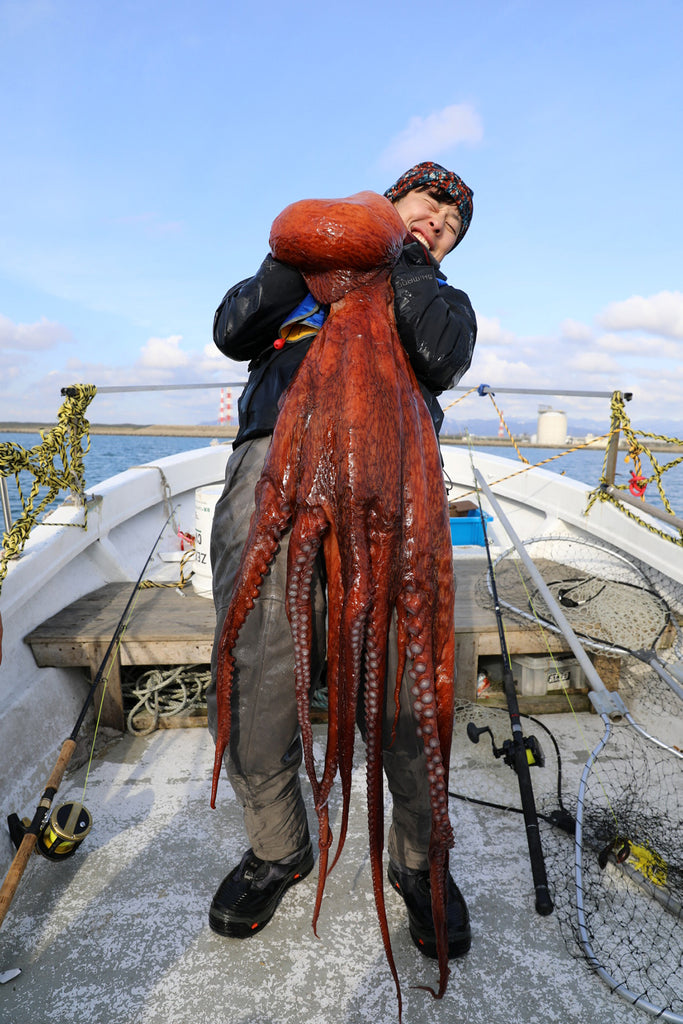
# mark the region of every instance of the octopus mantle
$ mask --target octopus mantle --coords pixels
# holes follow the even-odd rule
[[[434,427],[396,330],[390,274],[400,254],[405,234],[404,224],[388,200],[374,193],[362,193],[342,201],[313,200],[292,204],[275,220],[270,235],[273,256],[300,269],[314,297],[331,310],[282,400],[270,448],[256,492],[256,507],[219,645],[217,686],[218,730],[211,802],[215,801],[222,760],[230,738],[233,648],[284,532],[291,529],[287,570],[287,610],[295,649],[295,689],[306,764],[319,821],[320,862],[313,925],[315,930],[323,893],[332,838],[328,816],[328,797],[337,774],[342,782],[342,813],[335,862],[343,847],[348,820],[356,710],[360,689],[364,693],[370,855],[373,887],[383,943],[401,1007],[400,988],[389,937],[384,903],[382,861],[384,834],[382,724],[385,683],[395,686],[396,703],[404,669],[408,664],[416,729],[424,744],[431,802],[430,877],[439,966],[439,998],[445,991],[448,975],[446,921],[448,850],[454,844],[448,813],[448,771],[453,711],[454,639],[452,554],[440,456]],[[311,624],[310,586],[313,564],[322,546],[328,587],[328,736],[324,768],[319,779],[314,765],[309,704]],[[386,681],[387,637],[393,613],[398,627],[399,666],[396,680]]]

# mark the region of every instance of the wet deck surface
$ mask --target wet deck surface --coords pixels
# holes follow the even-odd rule
[[[244,851],[241,814],[223,777],[215,812],[208,807],[213,745],[202,728],[159,732],[144,738],[127,736],[106,746],[93,763],[84,799],[95,821],[91,832],[73,858],[58,864],[33,856],[0,933],[0,972],[19,967],[22,975],[0,987],[0,1020],[5,1024],[34,1024],[55,1020],[117,1024],[396,1024],[397,1004],[376,921],[367,850],[364,749],[358,741],[349,836],[344,854],[329,880],[316,940],[310,926],[317,872],[288,892],[271,925],[247,941],[221,939],[208,929],[208,907],[216,886]],[[389,926],[403,994],[405,1024],[560,1024],[623,1024],[648,1021],[648,1015],[625,1004],[568,952],[555,915],[543,918],[535,913],[524,829],[519,817],[451,800],[457,840],[450,865],[469,903],[473,924],[473,948],[463,960],[453,962],[448,992],[440,1002],[414,986],[435,984],[436,965],[420,956],[409,938],[402,900],[386,890]],[[471,745],[457,728],[451,787],[514,801],[514,774],[498,762],[473,766]],[[586,756],[569,738],[563,746],[569,788]],[[86,768],[79,768],[64,781],[58,800],[81,799]],[[571,737],[576,732],[568,715],[553,716],[551,725],[557,737]],[[317,760],[322,760],[326,726],[314,726]],[[584,716],[587,736],[597,735],[601,723],[593,716]],[[3,872],[12,856],[7,836],[2,838]],[[339,814],[339,793],[334,791],[331,819]]]

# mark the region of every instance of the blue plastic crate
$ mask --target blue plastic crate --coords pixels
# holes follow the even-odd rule
[[[461,546],[470,545],[485,546],[484,532],[479,511],[472,508],[464,516],[450,517],[451,538],[453,546]],[[484,512],[484,517],[487,523],[493,522],[493,516]]]

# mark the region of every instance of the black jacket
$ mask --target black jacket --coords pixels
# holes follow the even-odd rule
[[[308,294],[307,286],[298,271],[268,255],[255,275],[230,289],[217,310],[214,321],[214,342],[224,354],[234,360],[250,360],[248,381],[239,400],[239,429],[233,448],[252,438],[272,434],[278,411],[278,401],[311,344],[313,336],[275,350],[272,343],[279,337],[281,324]],[[457,383],[471,363],[477,329],[474,311],[465,293],[448,285],[437,264],[417,241],[406,245],[391,277],[395,295],[395,314],[399,335],[414,370],[438,434],[444,417],[436,396]]]

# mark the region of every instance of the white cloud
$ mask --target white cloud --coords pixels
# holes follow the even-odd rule
[[[60,324],[49,321],[44,317],[39,321],[31,324],[15,323],[8,318],[0,314],[0,349],[27,351],[31,350],[35,351],[52,349],[61,344],[73,341],[73,337],[70,331]]]
[[[657,337],[637,335],[628,337],[615,333],[608,333],[596,338],[596,347],[605,352],[612,352],[618,355],[642,357],[650,361],[654,360],[658,361],[670,359],[675,360],[681,357],[681,346],[678,342]]]
[[[142,367],[166,371],[186,367],[191,363],[191,357],[179,347],[182,340],[182,335],[172,335],[166,338],[150,337],[143,347],[137,365]]]
[[[386,166],[404,165],[408,166],[421,160],[432,159],[462,143],[475,144],[479,143],[483,137],[483,127],[480,116],[471,104],[464,103],[449,106],[424,117],[415,116],[410,119],[406,128],[393,138],[381,156],[381,163]]]
[[[475,348],[475,356],[472,368],[468,372],[462,385],[478,386],[479,383],[486,383],[493,387],[530,387],[530,381],[537,379],[537,371],[533,366],[522,360],[514,361],[501,358],[489,350],[482,349],[478,351]]]
[[[226,357],[217,347],[217,346],[211,343],[207,343],[202,350],[202,355],[205,360],[210,363],[216,363],[221,366],[226,362]],[[231,359],[230,362],[234,362]]]
[[[672,292],[664,291],[649,297],[636,295],[624,301],[611,303],[598,318],[598,322],[607,329],[620,331],[637,329],[644,330],[663,336],[683,339],[683,292]]]
[[[599,336],[595,341],[595,347],[599,350],[620,355],[635,355],[642,354],[646,343],[641,337],[627,337],[614,333],[608,333]]]
[[[477,312],[477,340],[478,344],[482,344],[504,346],[509,346],[516,343],[517,339],[513,333],[501,327],[499,318],[493,318],[482,315]]]
[[[570,341],[583,342],[591,341],[593,337],[593,332],[590,326],[574,319],[568,318],[563,321],[560,326],[560,332],[562,337]]]
[[[589,351],[578,354],[575,358],[571,360],[571,369],[590,376],[603,375],[612,375],[621,373],[623,369],[619,362],[612,358],[608,354],[595,351]]]
[[[246,382],[248,371],[246,362],[238,362],[226,357],[213,344],[209,344],[196,357],[195,364],[197,372],[200,376],[223,382]]]

